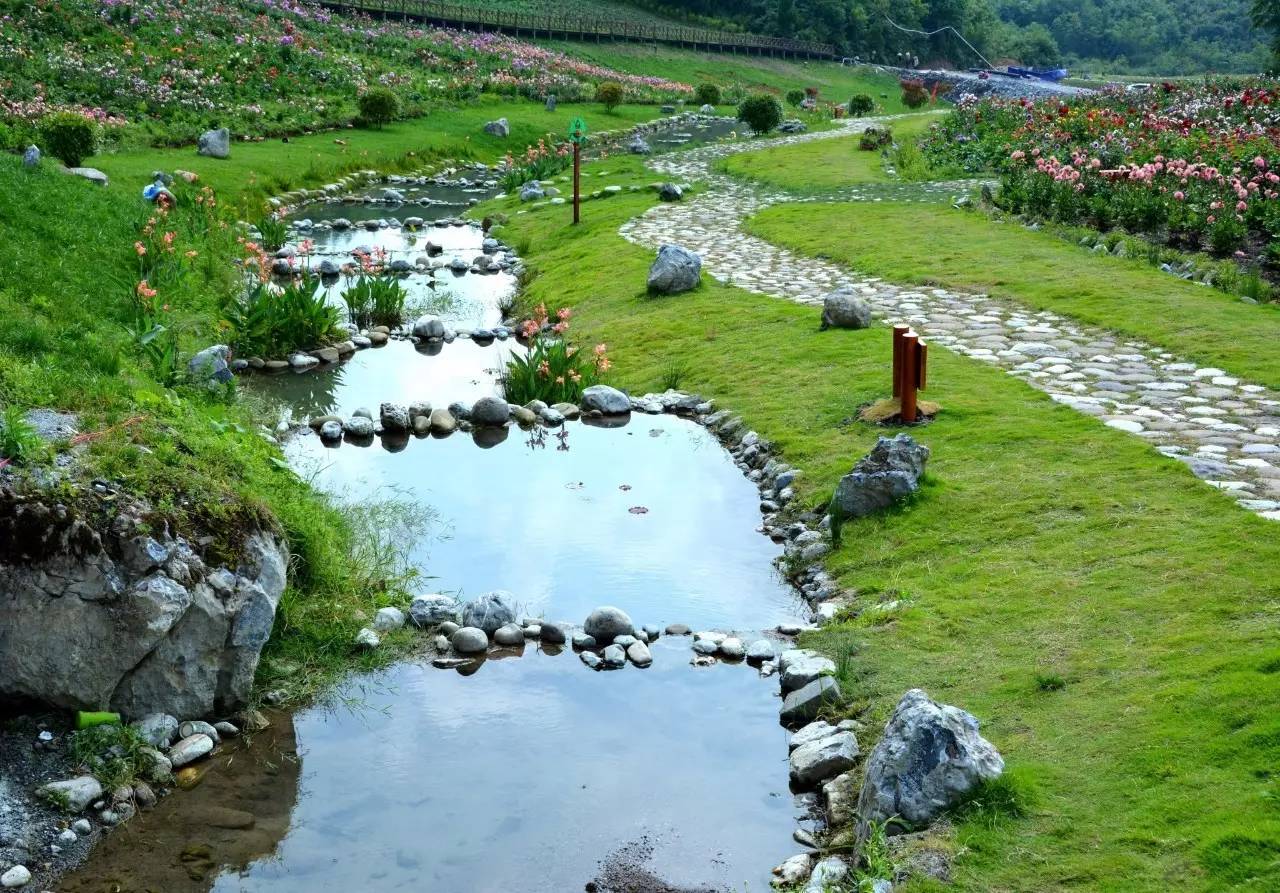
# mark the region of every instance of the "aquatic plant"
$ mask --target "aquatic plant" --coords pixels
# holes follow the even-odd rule
[[[297,350],[316,348],[332,341],[338,335],[339,309],[328,302],[319,280],[306,271],[283,286],[270,281],[258,280],[248,291],[228,301],[223,309],[224,322],[229,330],[232,347],[240,354],[279,358]]]
[[[407,292],[399,280],[388,274],[359,276],[353,284],[342,292],[342,299],[347,308],[350,322],[362,328],[379,325],[394,327],[403,322]]]
[[[598,344],[589,352],[581,350],[566,337],[572,312],[568,307],[557,310],[555,323],[550,325],[546,305],[539,304],[532,317],[521,328],[519,333],[529,341],[529,350],[524,356],[512,356],[502,376],[504,392],[509,403],[524,404],[536,399],[550,404],[579,401],[584,389],[598,382],[611,366],[605,343]]]
[[[260,235],[262,246],[268,251],[276,251],[283,247],[288,237],[288,225],[275,211],[263,215],[256,223],[255,227]]]

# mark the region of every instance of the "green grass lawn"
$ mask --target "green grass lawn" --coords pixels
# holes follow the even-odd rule
[[[764,90],[784,94],[790,90],[818,86],[822,102],[847,103],[853,94],[866,93],[876,102],[878,113],[891,114],[907,111],[901,102],[901,91],[896,79],[866,67],[842,66],[833,62],[787,60],[747,55],[729,56],[657,45],[583,43],[563,41],[538,41],[580,59],[630,74],[654,74],[693,85],[708,81],[726,88],[738,87],[746,91]]]
[[[880,151],[864,151],[859,148],[859,135],[819,140],[753,152],[745,152],[729,156],[721,162],[721,169],[730,174],[804,194],[822,192],[860,184],[897,182],[886,173]],[[916,138],[938,119],[935,112],[900,117],[888,122],[897,140],[911,140]]]
[[[880,626],[843,625],[812,636],[808,643],[836,652],[857,646],[842,683],[851,707],[870,721],[864,752],[901,692],[916,686],[975,713],[1005,756],[1024,818],[978,809],[956,825],[956,891],[1059,891],[1270,890],[1280,885],[1280,686],[1279,603],[1275,582],[1280,550],[1275,525],[1248,513],[1139,441],[1061,407],[1014,377],[943,351],[933,358],[930,396],[945,407],[936,421],[915,434],[934,451],[926,487],[912,506],[848,525],[829,568],[867,601],[901,597],[906,607]],[[607,341],[616,364],[616,384],[638,391],[659,389],[666,371],[683,368],[683,385],[732,408],[802,470],[800,503],[818,505],[881,431],[853,420],[860,405],[886,393],[890,339],[885,329],[819,332],[816,310],[705,281],[694,293],[656,300],[642,294],[651,253],[622,241],[616,228],[651,203],[651,195],[625,194],[584,204],[584,224],[573,229],[565,207],[522,212],[513,202],[503,236],[525,246],[532,273],[525,301],[572,305],[584,339]],[[646,182],[637,162],[610,159],[611,181]],[[903,890],[952,889],[913,881]]]
[[[1049,233],[1032,231],[1012,222],[1001,222],[978,213],[928,205],[886,202],[790,205],[769,207],[749,222],[748,229],[763,238],[811,256],[824,257],[893,282],[939,286],[1007,298],[1037,309],[1046,309],[1153,343],[1183,356],[1273,388],[1280,388],[1280,353],[1274,348],[1280,333],[1280,305],[1247,305],[1236,297],[1162,273],[1140,259],[1100,256]]]
[[[380,130],[350,129],[291,138],[287,143],[274,139],[261,142],[233,143],[230,158],[218,160],[197,155],[193,147],[141,150],[94,157],[84,162],[105,171],[113,182],[109,188],[140,192],[154,170],[185,169],[196,173],[226,200],[239,201],[242,196],[261,197],[307,185],[318,185],[354,169],[402,170],[423,167],[440,158],[463,158],[494,162],[507,152],[517,155],[549,133],[562,136],[575,116],[584,117],[593,133],[624,129],[662,115],[658,106],[625,104],[608,113],[599,104],[561,104],[555,112],[547,112],[540,103],[491,100],[472,106],[436,110],[426,117],[393,123]],[[484,123],[505,116],[512,130],[505,140],[483,133]]]

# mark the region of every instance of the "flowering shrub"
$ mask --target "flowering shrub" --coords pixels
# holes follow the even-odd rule
[[[100,142],[114,143],[137,131],[140,138],[159,145],[193,142],[204,129],[223,125],[238,133],[275,135],[350,123],[356,116],[357,98],[380,88],[395,91],[405,115],[422,114],[433,101],[465,101],[485,92],[540,97],[550,92],[566,100],[591,95],[602,80],[619,83],[629,101],[655,102],[693,94],[691,86],[666,79],[624,74],[502,35],[407,27],[405,22],[336,15],[310,0],[61,0],[0,5],[0,150],[19,150],[37,140],[40,122],[55,112],[72,112],[94,123]]]
[[[533,317],[520,328],[520,335],[528,340],[529,348],[526,355],[511,357],[503,376],[504,393],[509,403],[524,404],[536,399],[551,405],[562,402],[578,403],[584,389],[598,382],[611,366],[605,343],[597,344],[589,354],[581,350],[566,337],[572,312],[568,307],[557,310],[555,323],[550,325],[546,306],[541,304],[535,309]]]
[[[572,149],[569,143],[563,142],[551,147],[544,137],[536,145],[527,147],[524,155],[518,159],[509,153],[505,158],[507,170],[500,181],[504,191],[513,192],[528,182],[548,179],[563,170],[571,163]]]
[[[1022,101],[965,99],[921,144],[929,158],[971,170],[994,169],[1002,176],[1001,203],[1016,212],[1104,229],[1117,226],[1176,246],[1241,257],[1265,256],[1266,246],[1280,241],[1280,84],[1259,80],[1215,80],[1193,85],[1167,83],[1141,94],[1116,90],[1068,100]]]

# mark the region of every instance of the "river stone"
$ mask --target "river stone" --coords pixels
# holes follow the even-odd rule
[[[221,738],[236,737],[239,735],[240,731],[238,727],[232,723],[227,721],[220,721],[213,724],[215,730]]]
[[[865,778],[858,804],[859,837],[864,840],[871,823],[896,817],[916,827],[926,827],[939,816],[959,804],[979,785],[1002,775],[1004,761],[995,748],[979,734],[979,721],[965,710],[933,701],[922,689],[909,690],[898,703],[866,765]]]
[[[697,654],[710,656],[716,654],[719,649],[718,644],[708,639],[697,639],[692,643],[692,648]]]
[[[790,753],[790,773],[792,782],[798,787],[812,787],[854,767],[859,751],[856,735],[847,731],[838,731],[833,734],[804,743]]]
[[[331,421],[323,422],[319,430],[319,434],[322,440],[329,442],[337,441],[341,439],[344,427],[342,421]]]
[[[623,667],[626,662],[626,653],[622,647],[616,644],[612,644],[605,648],[603,653],[604,667],[614,669]]]
[[[32,877],[29,869],[22,865],[15,865],[0,875],[0,887],[11,889],[21,887],[29,883]]]
[[[538,637],[544,643],[560,645],[565,643],[567,639],[566,627],[562,624],[544,621],[540,624]],[[575,646],[578,637],[575,634]]]
[[[691,630],[686,624],[674,623],[668,625],[665,629],[665,634],[669,636],[685,636],[690,634]]]
[[[625,649],[638,640],[636,635],[626,634],[615,636],[613,642],[616,644]]]
[[[521,202],[527,202],[536,201],[545,197],[545,193],[538,183],[532,182],[522,186],[519,192],[519,198]]]
[[[658,195],[660,200],[670,202],[682,200],[683,195],[683,191],[679,185],[669,183],[662,183],[658,188]]]
[[[509,623],[497,629],[494,633],[494,640],[497,644],[508,647],[520,645],[524,642],[524,629],[517,624],[513,623]]]
[[[649,271],[647,286],[650,292],[658,294],[677,294],[691,290],[699,285],[702,262],[697,254],[682,247],[668,244],[662,246]]]
[[[206,734],[196,734],[182,739],[172,746],[168,753],[168,757],[174,769],[179,768],[206,756],[214,749],[214,740]]]
[[[445,653],[449,651],[451,647],[450,639],[447,635],[439,634],[433,638],[433,646],[438,652]]]
[[[409,612],[412,622],[419,627],[431,627],[451,621],[455,621],[460,617],[461,607],[458,601],[451,597],[439,594],[416,595],[411,603]]]
[[[452,621],[445,621],[439,625],[438,632],[446,636],[450,636],[460,628],[461,628],[459,623]]]
[[[528,624],[523,629],[523,634],[525,638],[535,640],[541,640],[541,624]]]
[[[881,436],[871,451],[855,465],[851,472],[839,480],[832,507],[844,518],[864,517],[884,509],[915,492],[930,454],[929,448],[919,444],[907,434],[902,433],[890,438]]]
[[[379,647],[381,640],[377,633],[373,630],[366,627],[359,630],[353,640],[355,645],[361,648],[372,650]]]
[[[597,384],[586,388],[582,394],[582,410],[596,410],[606,415],[623,415],[631,412],[631,400],[625,393],[607,385]]]
[[[164,783],[169,781],[173,769],[171,761],[165,755],[155,748],[147,746],[140,748],[140,753],[146,756],[150,762],[145,771],[146,777],[153,782]]]
[[[483,128],[484,133],[501,138],[509,137],[510,131],[508,120],[504,117],[486,123]]]
[[[785,888],[791,888],[805,882],[810,875],[813,865],[814,857],[810,854],[798,854],[787,859],[773,870],[776,879],[773,883],[777,886]]]
[[[377,632],[387,632],[399,629],[405,625],[406,617],[403,611],[395,607],[385,607],[377,610],[371,627]]]
[[[825,706],[837,704],[841,697],[840,688],[835,679],[829,676],[821,676],[802,688],[787,694],[784,700],[780,715],[781,722],[786,725],[792,725],[814,719]]]
[[[380,418],[384,431],[403,432],[410,430],[411,426],[411,420],[408,408],[401,404],[391,403],[381,403],[380,408]]]
[[[187,720],[180,724],[177,731],[177,738],[181,740],[200,734],[210,737],[215,744],[220,743],[220,735],[211,723],[199,720]]]
[[[595,639],[597,643],[606,644],[613,642],[616,637],[624,635],[634,635],[634,625],[629,616],[620,609],[610,606],[604,606],[593,610],[584,623],[584,632]]]
[[[198,155],[221,159],[227,159],[230,154],[230,133],[226,127],[207,131],[198,137],[197,148]]]
[[[598,669],[603,661],[599,655],[592,651],[584,651],[579,652],[580,660],[588,667],[592,669]]]
[[[740,639],[733,637],[727,637],[719,644],[719,652],[726,658],[733,660],[744,658],[745,653],[745,649]]]
[[[375,432],[375,426],[371,419],[366,418],[362,416],[353,416],[343,422],[343,430],[354,438],[369,438],[373,436]]]
[[[164,713],[151,713],[130,724],[143,740],[154,747],[167,747],[174,739],[178,731],[179,723],[175,717]]]
[[[40,787],[36,792],[41,796],[53,802],[65,805],[71,813],[78,813],[103,795],[103,788],[96,778],[88,774],[71,779],[49,783]]]
[[[464,626],[453,633],[450,642],[455,650],[463,654],[472,654],[485,651],[488,647],[488,638],[484,630],[473,626]]]
[[[627,657],[638,667],[648,667],[652,662],[652,656],[648,646],[643,642],[639,641],[635,641],[626,648]]]
[[[788,744],[789,750],[793,750],[806,744],[817,741],[835,734],[842,730],[838,727],[830,724],[823,720],[817,720],[804,726],[791,735]]]
[[[471,410],[471,420],[474,425],[495,427],[504,425],[510,420],[511,408],[507,402],[501,398],[492,396],[487,396],[481,398],[474,403]]]
[[[651,154],[652,150],[650,145],[637,133],[627,145],[628,152],[631,154],[646,155]]]
[[[457,428],[457,421],[453,415],[448,409],[442,408],[437,408],[432,410],[430,417],[430,430],[433,434],[442,435],[446,435],[454,432]]]
[[[572,644],[575,649],[593,649],[597,647],[597,642],[595,638],[585,633],[578,632],[574,634],[572,638]]]
[[[779,660],[781,675],[781,685],[784,693],[800,689],[821,676],[834,674],[836,668],[833,661],[812,651],[801,649],[793,649],[783,652]]]
[[[416,320],[412,328],[412,333],[414,337],[424,340],[442,340],[445,335],[445,327],[442,320],[438,315],[426,314]]]
[[[821,860],[816,864],[804,889],[804,893],[826,893],[830,890],[835,889],[837,884],[845,879],[849,872],[848,865],[837,856],[829,856]]]
[[[514,597],[509,591],[495,590],[481,596],[477,599],[464,605],[462,617],[463,627],[477,627],[487,634],[492,634],[505,625],[517,621],[513,605]]]
[[[193,382],[200,384],[222,384],[232,381],[234,377],[228,364],[230,352],[227,345],[220,344],[208,347],[195,354],[188,362],[188,373]]]
[[[770,660],[775,656],[775,651],[772,643],[766,639],[760,639],[755,641],[748,647],[745,655],[747,660],[753,662],[761,662]]]
[[[843,286],[824,297],[821,325],[822,330],[830,328],[863,329],[870,326],[872,319],[872,310],[870,304],[857,294],[851,286]]]
[[[532,411],[522,406],[510,406],[510,413],[513,420],[522,428],[529,428],[538,422],[538,415]]]
[[[857,794],[857,777],[855,772],[845,772],[822,784],[822,799],[825,803],[828,826],[832,828],[839,828],[850,824],[856,816]]]

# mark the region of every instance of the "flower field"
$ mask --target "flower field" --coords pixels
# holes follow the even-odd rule
[[[484,92],[540,98],[550,92],[567,101],[591,96],[599,80],[621,82],[633,102],[657,102],[691,94],[690,86],[660,78],[623,74],[505,36],[409,27],[406,23],[336,16],[312,3],[285,0],[187,0],[176,4],[147,0],[0,0],[0,150],[19,150],[33,140],[43,118],[58,111],[76,111],[95,121],[105,144],[189,144],[203,130],[224,125],[237,135],[279,135],[352,122],[358,96],[373,85],[393,89],[408,115],[422,114],[433,105],[468,100]]]
[[[1065,101],[978,101],[968,98],[924,139],[922,147],[931,160],[974,170],[996,170],[1001,178],[1000,204],[1013,212],[1106,230],[1118,227],[1179,248],[1232,257],[1265,270],[1272,279],[1280,268],[1280,85],[1273,81],[1236,79],[1160,85],[1139,93],[1113,89]]]

